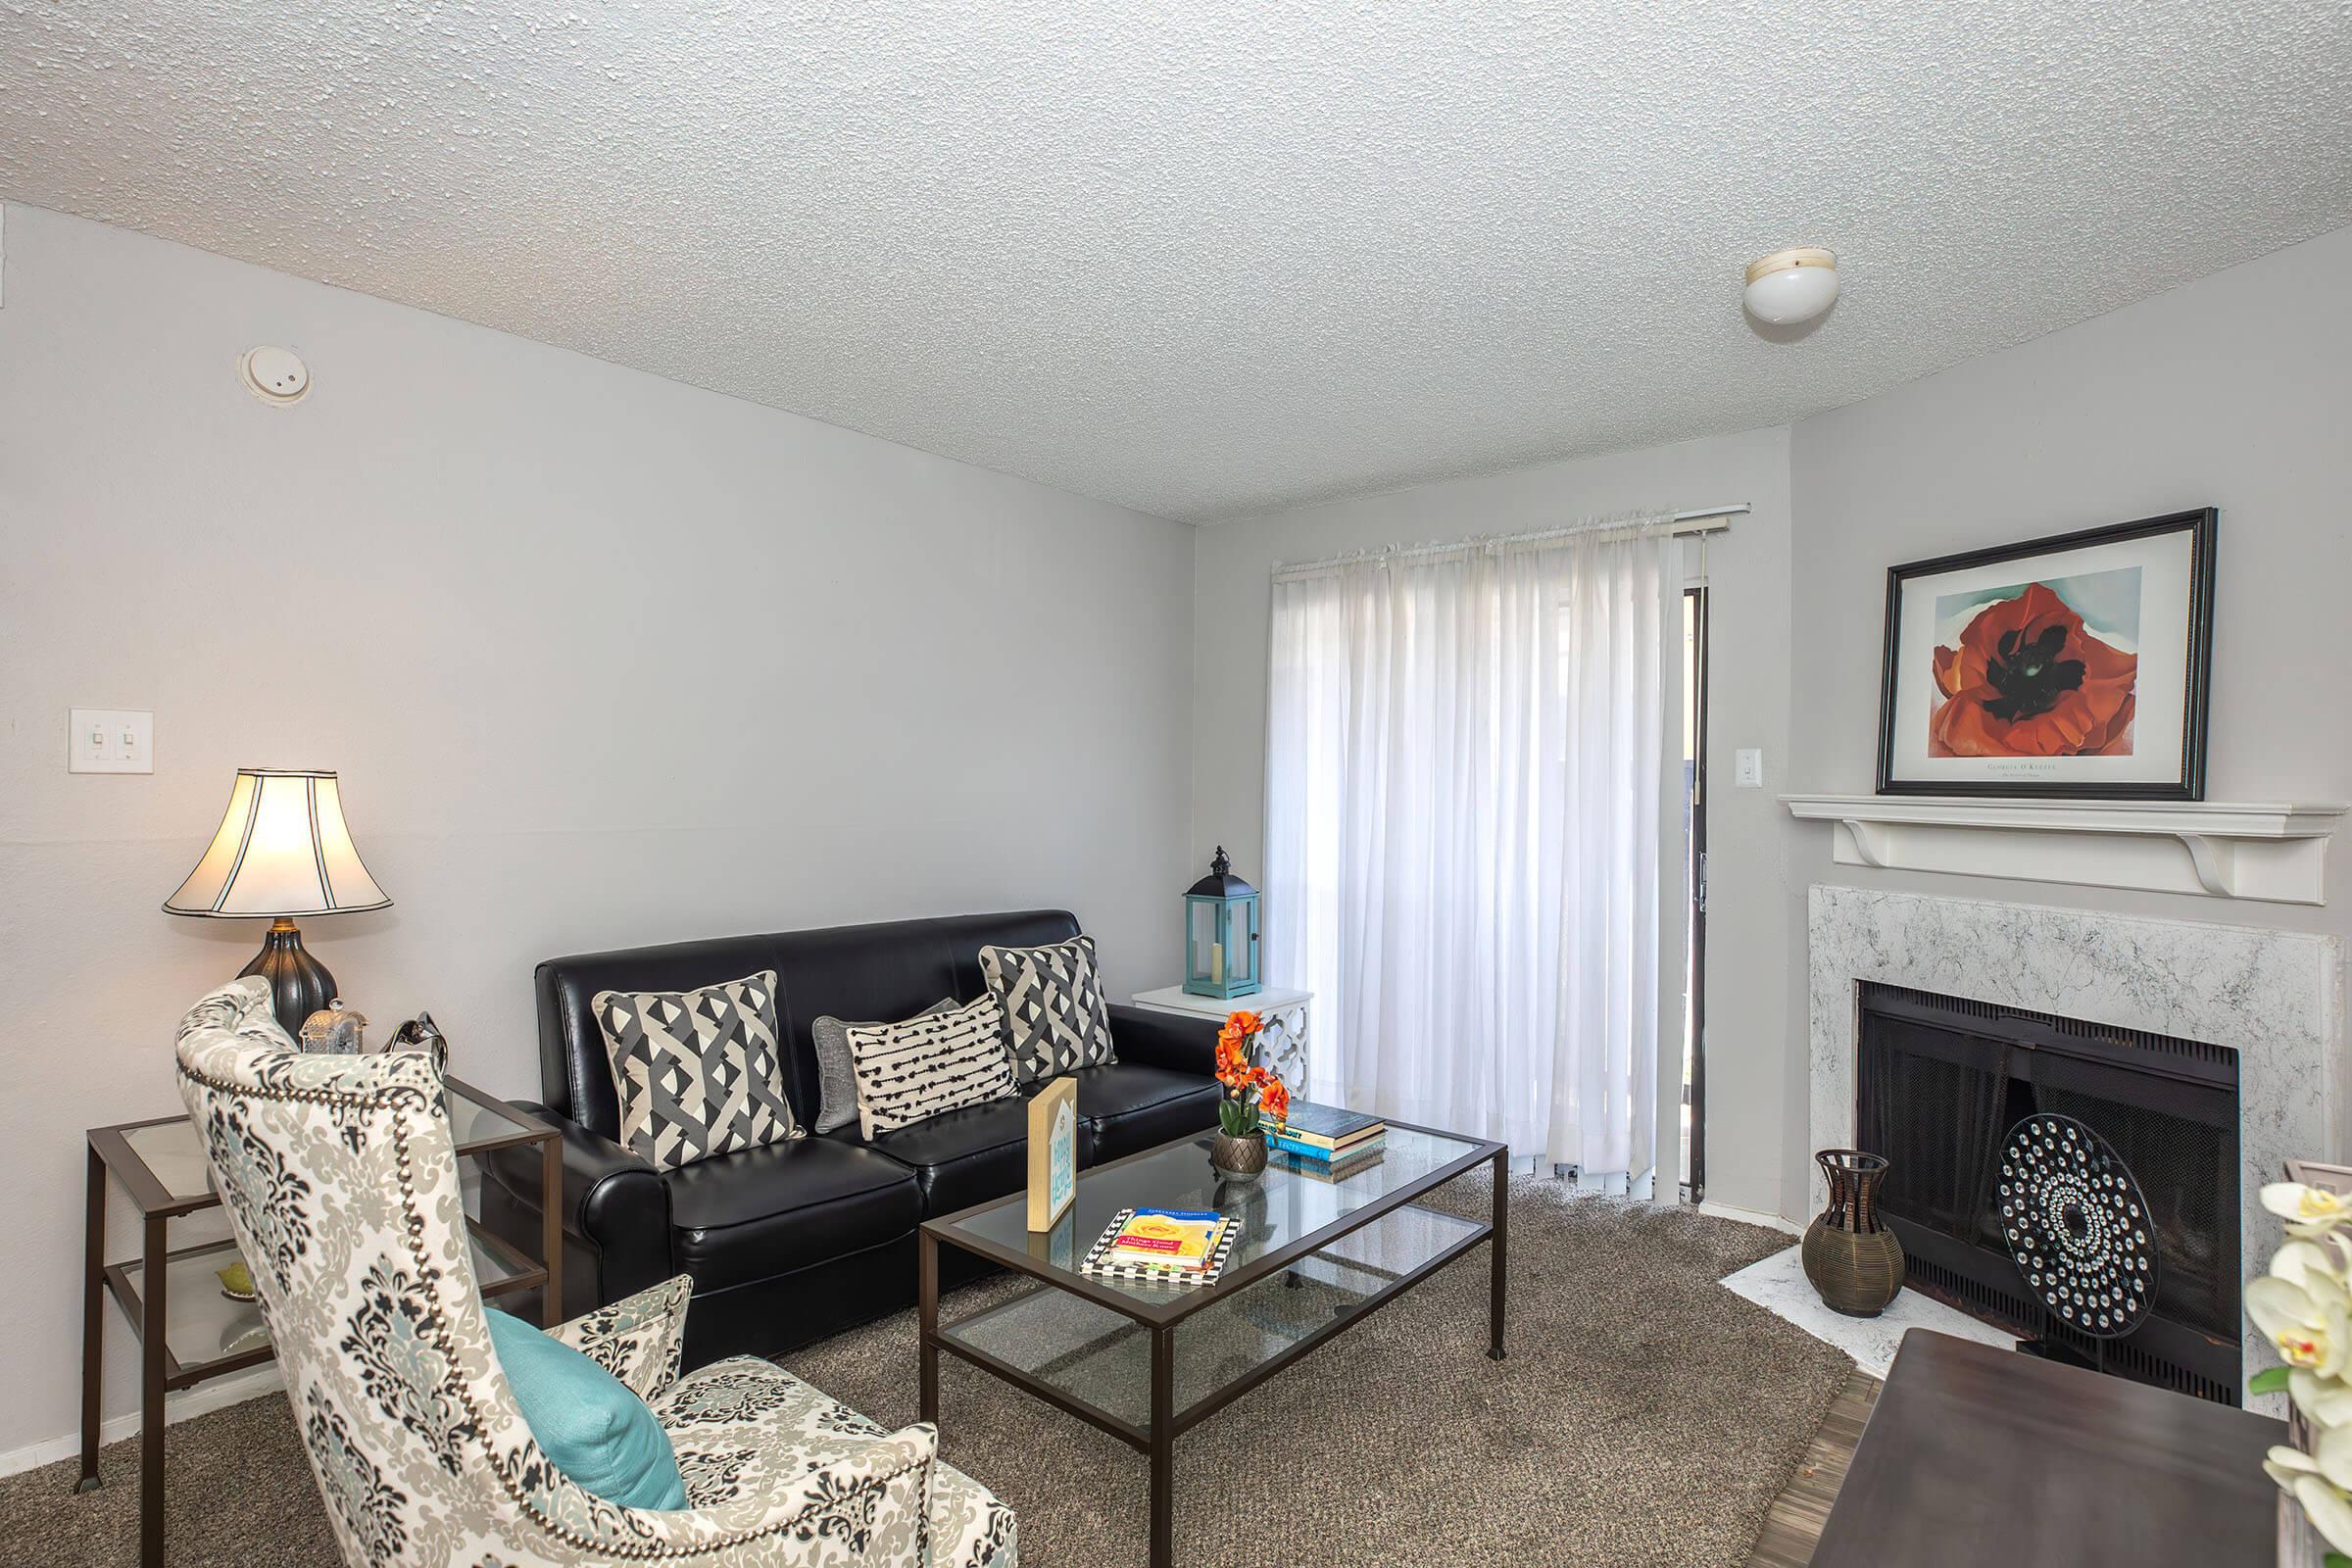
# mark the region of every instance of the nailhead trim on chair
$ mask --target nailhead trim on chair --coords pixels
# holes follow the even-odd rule
[[[647,1561],[691,1558],[779,1536],[822,1515],[839,1512],[843,1503],[884,1492],[891,1483],[932,1463],[932,1459],[918,1460],[887,1474],[870,1478],[832,1502],[810,1505],[801,1513],[768,1526],[686,1545],[666,1545],[650,1542],[614,1542],[591,1536],[548,1518],[524,1493],[515,1475],[483,1441],[488,1467],[525,1517],[552,1537],[585,1550]],[[350,1091],[285,1090],[220,1082],[181,1065],[182,1074],[199,1085],[222,1095],[356,1108],[368,1112],[390,1109],[406,1232],[419,1273],[430,1273],[433,1263],[422,1243],[425,1224],[415,1189],[411,1146],[410,1111],[424,1106],[423,1091],[397,1085],[373,1094]],[[463,1379],[446,1378],[443,1387],[466,1411],[477,1435],[488,1430],[479,1406]],[[456,1367],[459,1359],[445,1320],[437,1307],[429,1311],[424,1322],[447,1366]],[[929,1555],[929,1507],[917,1508],[917,1548],[926,1561]],[[625,1516],[639,1511],[616,1504]]]

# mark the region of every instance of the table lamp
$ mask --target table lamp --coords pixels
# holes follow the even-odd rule
[[[333,771],[243,768],[238,771],[221,826],[197,865],[163,907],[173,914],[215,918],[271,918],[261,950],[239,974],[263,976],[270,984],[274,1015],[290,1036],[297,1036],[306,1018],[337,997],[332,973],[304,950],[295,917],[382,908],[391,903],[363,864],[341,813],[337,776]]]

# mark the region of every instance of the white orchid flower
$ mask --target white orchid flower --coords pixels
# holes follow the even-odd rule
[[[2244,1294],[2245,1312],[2290,1369],[2303,1369],[2327,1381],[2341,1377],[2352,1354],[2352,1298],[2348,1298],[2343,1280],[2328,1264],[2326,1254],[2310,1243],[2288,1243],[2272,1262],[2272,1272],[2249,1283]]]
[[[2352,1387],[2337,1379],[2324,1378],[2315,1373],[2298,1368],[2288,1370],[2288,1396],[2311,1422],[2324,1429],[2352,1425]]]
[[[2352,1217],[2352,1200],[2331,1191],[2294,1182],[2265,1184],[2258,1197],[2263,1208],[2285,1219],[2288,1235],[2309,1239],[2328,1234]]]
[[[2352,1278],[2348,1278],[2343,1258],[2333,1242],[2328,1241],[2290,1240],[2281,1245],[2271,1260],[2268,1272],[2313,1292],[2329,1287],[2341,1291],[2352,1291]]]
[[[2338,1551],[2352,1553],[2352,1500],[2343,1490],[2330,1484],[2323,1477],[2307,1475],[2297,1478],[2291,1492],[2315,1529]]]
[[[2265,1471],[2281,1489],[2291,1493],[2296,1481],[2304,1475],[2317,1475],[2321,1474],[2316,1457],[2290,1446],[2278,1445],[2269,1448],[2264,1464]]]
[[[2287,1446],[2270,1448],[2264,1468],[2278,1486],[2294,1497],[2315,1529],[2338,1551],[2352,1552],[2352,1496],[2327,1474],[2328,1467],[2318,1458]],[[2327,1448],[2327,1438],[2322,1439],[2322,1448]]]

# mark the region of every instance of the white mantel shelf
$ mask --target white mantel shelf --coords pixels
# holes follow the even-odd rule
[[[2310,905],[2324,905],[2327,845],[2348,808],[2343,805],[2081,801],[2014,798],[1790,795],[1781,799],[1794,817],[1831,822],[1836,861],[1842,864]]]

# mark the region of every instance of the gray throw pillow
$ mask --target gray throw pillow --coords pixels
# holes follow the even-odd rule
[[[826,1014],[812,1021],[811,1032],[818,1072],[819,1102],[812,1125],[814,1132],[827,1132],[858,1122],[858,1115],[854,1058],[847,1032],[852,1027],[879,1027],[882,1021],[845,1021]],[[956,1010],[960,1004],[949,997],[923,1009],[916,1017]]]

